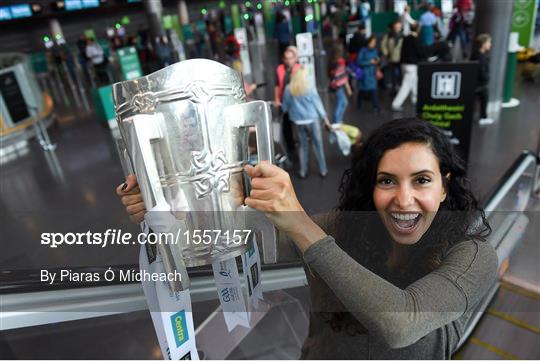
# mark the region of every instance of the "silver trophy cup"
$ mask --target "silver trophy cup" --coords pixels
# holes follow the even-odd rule
[[[193,59],[174,64],[142,78],[113,84],[113,93],[117,122],[133,168],[136,174],[147,209],[166,210],[189,232],[182,243],[171,245],[159,245],[159,251],[167,268],[200,266],[239,255],[247,250],[246,242],[230,239],[241,231],[250,230],[261,235],[265,263],[277,262],[277,238],[276,231],[261,214],[244,205],[244,200],[250,185],[242,170],[248,159],[248,136],[250,127],[256,127],[258,161],[273,161],[273,146],[271,130],[271,111],[269,105],[262,101],[246,102],[241,73],[217,62],[203,59]],[[195,242],[187,239],[194,230],[209,231],[211,242]]]

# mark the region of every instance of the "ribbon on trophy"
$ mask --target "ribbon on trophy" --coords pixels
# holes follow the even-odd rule
[[[172,291],[169,286],[167,281],[143,281],[142,283],[145,294],[160,347],[163,355],[170,360],[198,360],[198,354],[195,339],[195,334],[189,289],[177,292]],[[151,273],[164,273],[163,261],[153,246],[147,245],[141,247],[139,260],[141,269]]]
[[[198,360],[198,354],[195,339],[195,334],[190,293],[188,286],[189,282],[186,268],[177,263],[175,267],[181,276],[183,288],[180,290],[163,277],[163,281],[143,281],[142,284],[162,353],[166,357],[171,360],[180,360],[187,359]],[[145,215],[145,220],[142,225],[143,231],[147,236],[149,232],[161,233],[173,230],[178,223],[171,213],[163,209],[155,207]],[[145,271],[151,274],[163,274],[171,272],[165,266],[161,255],[156,246],[148,244],[141,247],[139,262],[141,271]]]

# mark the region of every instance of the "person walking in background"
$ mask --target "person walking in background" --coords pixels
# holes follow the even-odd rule
[[[348,73],[347,71],[345,59],[343,57],[343,48],[340,43],[336,43],[333,48],[328,67],[328,73],[330,81],[330,90],[335,92],[336,98],[333,123],[339,124],[343,122],[343,116],[348,104],[348,98],[352,93],[349,83]]]
[[[280,11],[276,15],[275,35],[278,41],[278,53],[279,61],[281,61],[285,51],[290,44],[290,38],[291,36],[289,26],[289,22],[286,16]]]
[[[289,83],[293,74],[297,71],[300,66],[298,63],[298,49],[294,46],[288,46],[283,55],[283,63],[278,66],[276,72],[276,78],[274,92],[274,102],[277,107],[282,105],[284,89]],[[291,159],[294,154],[295,147],[291,123],[287,112],[283,110],[282,125],[282,130],[288,159]]]
[[[357,58],[357,63],[363,70],[363,76],[359,81],[359,90],[357,100],[357,106],[360,110],[362,97],[365,96],[370,98],[374,109],[377,112],[381,112],[377,95],[378,77],[377,73],[381,71],[378,68],[380,60],[376,46],[376,40],[375,36],[370,36],[367,41],[367,46],[361,49]]]
[[[194,44],[195,46],[195,53],[197,58],[202,58],[203,56],[203,50],[205,42],[205,40],[204,36],[199,30],[195,23],[192,26]]]
[[[156,54],[160,62],[160,65],[162,68],[167,66],[173,63],[173,59],[172,52],[171,48],[169,46],[167,37],[163,35],[163,36],[158,37],[155,47]]]
[[[404,36],[408,36],[410,32],[411,26],[411,25],[416,24],[416,22],[412,17],[410,14],[410,6],[406,5],[402,14],[400,15],[399,20],[401,22]]]
[[[307,178],[309,161],[309,138],[311,141],[319,169],[319,173],[321,177],[325,177],[328,172],[323,148],[322,135],[320,124],[322,118],[327,129],[330,129],[330,123],[328,119],[319,95],[315,88],[310,88],[307,72],[304,67],[300,67],[294,74],[289,85],[285,88],[282,106],[284,112],[288,112],[291,120],[294,124],[297,130],[299,143],[298,150],[300,169],[298,174],[301,179]]]
[[[104,54],[103,48],[98,44],[94,38],[87,38],[87,44],[85,50],[86,57],[90,60],[94,68],[97,81],[97,86],[102,86],[110,83],[111,81],[108,74],[107,67],[108,61]]]
[[[491,49],[491,37],[487,34],[481,34],[477,36],[475,47],[470,60],[477,61],[479,62],[479,67],[477,85],[475,92],[480,101],[480,116],[479,125],[488,125],[494,123],[494,119],[487,117],[488,89],[490,65],[489,53]]]
[[[426,46],[430,46],[434,43],[435,39],[435,33],[437,25],[438,20],[436,16],[432,11],[433,5],[431,4],[426,4],[426,10],[421,16],[419,20],[420,30],[420,37],[422,45]]]
[[[411,27],[411,33],[404,38],[401,50],[401,68],[403,77],[401,86],[397,94],[392,103],[392,109],[395,111],[403,111],[402,105],[406,98],[411,94],[411,102],[416,105],[417,97],[418,69],[418,63],[424,59],[425,59],[426,55],[424,48],[418,39],[417,24],[413,24]]]
[[[401,50],[403,42],[402,26],[400,21],[396,20],[390,25],[390,29],[383,37],[381,44],[381,52],[387,64],[387,73],[390,79],[389,85],[391,86],[392,91],[392,95],[396,95],[401,79],[400,63],[401,55]]]

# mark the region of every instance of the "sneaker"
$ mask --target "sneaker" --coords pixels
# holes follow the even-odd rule
[[[490,118],[481,118],[479,121],[479,125],[483,126],[488,125],[490,125],[494,123],[494,119]]]
[[[326,172],[320,172],[319,174],[321,178],[325,178],[327,176],[328,172],[329,171],[324,171]]]
[[[401,105],[400,107],[392,106],[392,111],[399,112],[403,112],[404,110],[404,109]]]
[[[305,179],[307,178],[307,174],[306,173],[298,172],[298,177],[301,179]]]

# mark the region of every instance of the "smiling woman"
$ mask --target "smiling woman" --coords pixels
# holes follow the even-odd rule
[[[336,212],[313,220],[306,215],[296,197],[287,173],[269,164],[247,167],[246,171],[252,178],[253,191],[245,203],[264,212],[275,225],[288,234],[303,254],[311,295],[310,332],[303,349],[303,358],[449,359],[454,352],[472,311],[494,279],[497,266],[496,252],[484,238],[491,232],[485,216],[468,187],[463,161],[457,156],[446,136],[429,122],[411,118],[388,122],[375,131],[362,148],[354,154],[351,168],[345,172],[340,189],[342,196]]]

